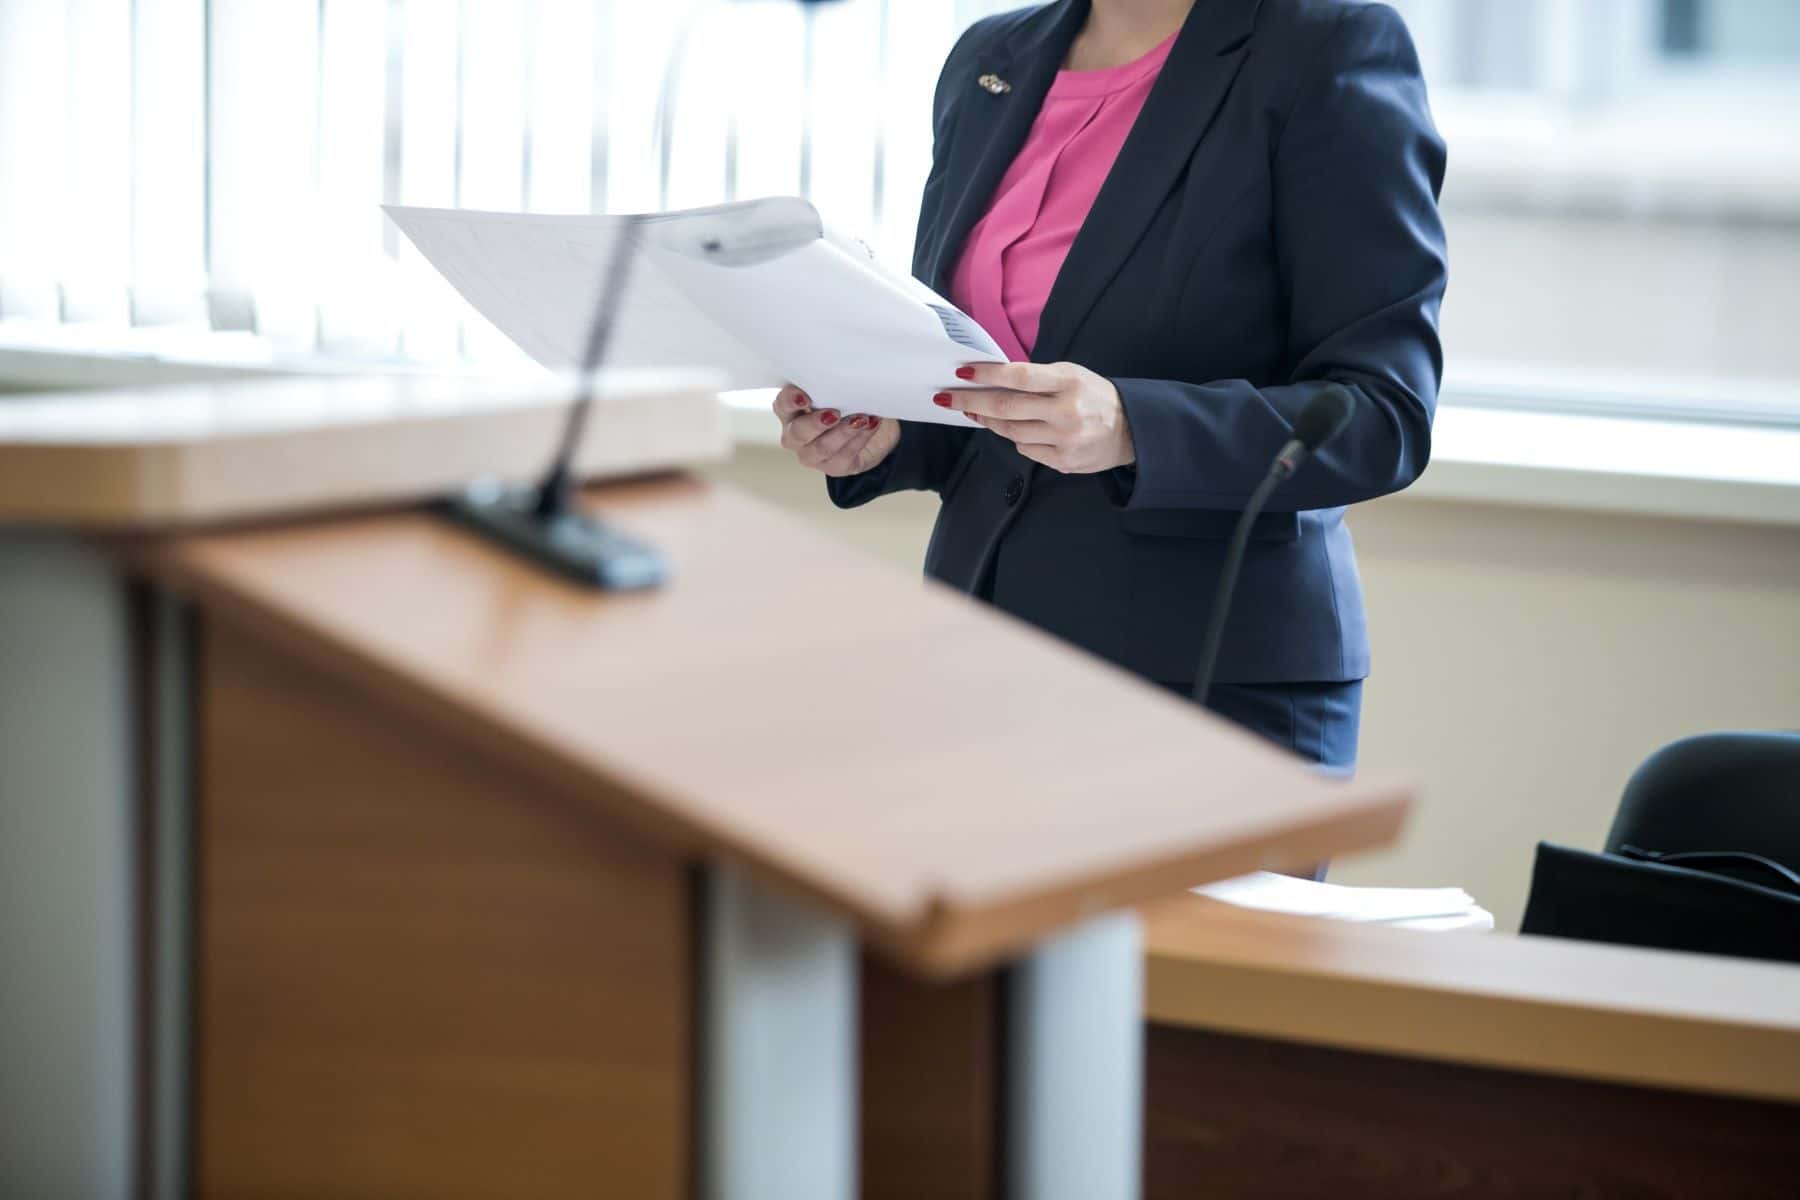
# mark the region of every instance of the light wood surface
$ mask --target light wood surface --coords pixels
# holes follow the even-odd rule
[[[683,864],[597,818],[589,807],[551,789],[530,787],[494,759],[442,738],[429,724],[253,640],[209,625],[202,637],[198,741],[200,824],[196,1135],[197,1185],[201,1196],[414,1197],[452,1198],[599,1195],[676,1198],[688,1195],[691,1035],[689,888]]]
[[[171,539],[139,560],[214,611],[256,627],[358,689],[405,707],[687,850],[732,861],[854,918],[866,937],[923,971],[952,972],[985,965],[1091,913],[1144,902],[1217,877],[1343,855],[1393,839],[1410,794],[1395,778],[1331,782],[1244,733],[996,612],[870,560],[727,488],[679,480],[609,487],[593,494],[596,509],[669,555],[674,581],[658,593],[607,597],[568,585],[430,515],[401,513]]]
[[[1153,1023],[1520,1071],[1800,1103],[1800,968],[1762,962],[1499,934],[1434,934],[1259,913],[1196,897],[1182,897],[1153,907],[1147,925],[1146,1013]]]
[[[557,442],[574,384],[548,375],[512,381],[406,376],[247,380],[5,398],[0,404],[0,523],[118,529],[183,525],[410,501],[443,495],[479,478],[528,479],[542,472]],[[578,476],[589,479],[635,475],[723,460],[729,452],[728,431],[711,375],[699,372],[620,372],[608,376],[577,458]]]

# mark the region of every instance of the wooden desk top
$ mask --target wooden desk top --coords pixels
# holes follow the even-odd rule
[[[1436,934],[1256,912],[1186,895],[1152,908],[1147,928],[1146,1016],[1157,1023],[1504,1069],[1800,1103],[1800,968],[1780,964],[1535,937],[1468,933]]]
[[[678,478],[595,491],[592,506],[670,555],[674,581],[657,594],[606,596],[567,586],[438,519],[414,511],[192,536],[151,545],[140,560],[219,614],[254,625],[293,651],[357,679],[686,848],[737,863],[849,913],[868,938],[922,971],[952,972],[985,964],[1087,914],[1146,901],[1210,879],[1331,857],[1389,842],[1400,827],[1410,790],[1394,778],[1332,783],[1246,734],[1003,615],[853,551],[731,489]]]
[[[543,470],[557,442],[575,385],[571,380],[547,374],[505,380],[426,375],[280,377],[0,398],[0,523],[120,530],[172,527],[417,500],[446,494],[480,477],[533,478]],[[728,432],[711,373],[695,371],[618,371],[607,373],[574,468],[580,479],[610,478],[720,461],[729,454]]]

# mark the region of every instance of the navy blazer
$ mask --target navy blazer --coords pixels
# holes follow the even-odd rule
[[[1033,360],[1078,362],[1116,383],[1136,446],[1135,466],[1103,474],[1063,475],[1020,456],[1010,442],[985,429],[905,423],[896,451],[869,473],[828,481],[833,501],[847,508],[899,489],[933,489],[943,501],[926,556],[926,572],[1157,682],[1191,681],[1205,618],[1234,519],[1309,399],[1330,382],[1346,386],[1356,402],[1350,427],[1281,488],[1254,531],[1219,663],[1220,682],[1326,682],[1364,678],[1370,662],[1362,593],[1343,507],[1404,488],[1425,469],[1442,362],[1437,323],[1448,270],[1437,201],[1445,164],[1413,46],[1401,18],[1387,6],[1336,0],[1198,0],[1047,298]],[[978,21],[949,54],[936,92],[934,161],[925,187],[913,272],[942,292],[968,234],[1021,146],[1088,10],[1088,0],[1062,1]],[[977,82],[991,72],[1012,85],[996,95]]]

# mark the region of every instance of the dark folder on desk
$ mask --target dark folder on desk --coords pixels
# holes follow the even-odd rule
[[[1538,850],[1522,933],[1800,963],[1800,894],[1777,877],[1754,883],[1737,871],[1719,869],[1715,863],[1692,865],[1589,852],[1542,842]],[[1713,859],[1748,856],[1713,855]]]

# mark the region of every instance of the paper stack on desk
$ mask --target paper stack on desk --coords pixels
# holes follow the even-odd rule
[[[1267,911],[1434,931],[1493,930],[1493,914],[1477,905],[1469,893],[1456,887],[1433,888],[1361,887],[1325,883],[1268,872],[1258,872],[1193,889],[1198,894],[1233,905]]]
[[[829,230],[812,204],[797,197],[780,197],[645,216],[565,216],[393,207],[384,210],[426,258],[473,307],[540,364],[559,371],[580,366],[605,266],[626,236],[637,237],[638,256],[607,354],[608,366],[688,366],[721,369],[730,389],[799,385],[817,407],[907,420],[968,425],[965,416],[932,404],[934,393],[958,385],[955,369],[970,362],[1007,360],[991,336],[966,314],[910,276],[884,268],[865,243]]]

